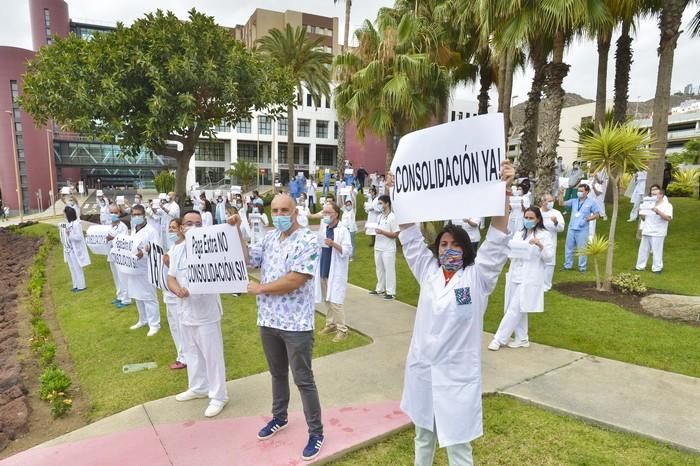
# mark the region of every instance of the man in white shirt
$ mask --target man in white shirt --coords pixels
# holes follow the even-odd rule
[[[656,204],[652,209],[652,213],[643,216],[642,230],[642,237],[639,249],[636,270],[640,271],[645,269],[650,251],[653,257],[651,271],[659,275],[663,269],[663,247],[665,238],[667,235],[668,225],[673,216],[673,208],[671,204],[665,196],[665,191],[657,185],[652,185],[650,194],[656,197]]]
[[[556,262],[557,240],[557,235],[565,230],[565,222],[563,216],[560,211],[554,209],[554,197],[550,194],[546,194],[543,199],[540,205],[543,222],[545,229],[550,233],[551,241],[554,253],[551,260],[545,264],[545,272],[544,291],[546,292],[550,290],[552,286],[552,279]]]
[[[188,290],[187,243],[183,242],[173,248],[169,254],[168,287],[178,297],[178,301],[184,358],[187,362],[188,389],[174,397],[178,401],[187,401],[200,398],[209,398],[209,404],[204,413],[205,417],[213,417],[219,414],[228,402],[222,332],[221,325],[222,305],[218,294],[201,294],[191,295]],[[184,213],[182,228],[183,233],[192,228],[202,228],[202,216],[196,210]]]

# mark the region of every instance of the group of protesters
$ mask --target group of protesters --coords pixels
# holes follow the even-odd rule
[[[236,229],[247,265],[260,269],[260,282],[248,281],[247,292],[257,297],[259,335],[272,379],[272,418],[256,435],[262,441],[273,437],[288,426],[289,369],[300,394],[310,437],[301,455],[305,461],[317,457],[324,442],[321,406],[312,368],[315,305],[323,303],[327,314],[319,335],[334,335],[333,341],[343,341],[349,332],[343,305],[347,288],[349,265],[355,253],[357,184],[354,179],[338,181],[335,192],[323,190],[300,174],[290,184],[289,192],[280,192],[271,199],[269,220],[265,211],[265,202],[255,190],[248,198],[238,192],[215,192],[211,201],[204,192],[192,191],[193,209],[182,212],[173,192],[146,203],[138,193],[132,201],[111,202],[98,191],[101,223],[111,226],[106,240],[112,242],[126,236],[132,240],[137,259],[134,273],[126,274],[110,262],[115,288],[114,305],[121,310],[135,301],[139,319],[130,329],[148,328],[149,338],[160,330],[160,314],[156,286],[148,279],[146,261],[150,246],[158,245],[167,251],[162,261],[167,268],[167,288],[162,294],[177,356],[170,368],[188,370],[188,389],[174,397],[178,402],[208,397],[207,417],[217,416],[228,402],[221,324],[222,306],[219,294],[190,294],[188,278],[187,231],[222,223]],[[408,353],[401,406],[416,425],[416,464],[432,464],[436,441],[447,448],[451,464],[472,464],[470,442],[482,434],[481,411],[480,354],[483,319],[489,297],[506,262],[511,259],[506,278],[504,315],[488,349],[529,348],[528,314],[544,311],[544,294],[551,289],[557,249],[557,236],[567,228],[563,271],[573,268],[574,249],[586,244],[591,234],[591,223],[605,217],[603,201],[607,179],[604,173],[591,173],[586,184],[576,163],[569,174],[568,186],[555,186],[536,203],[533,199],[533,181],[521,178],[511,187],[515,171],[507,160],[501,167],[501,178],[507,185],[504,216],[492,217],[483,243],[481,233],[487,219],[476,217],[449,219],[435,237],[432,245],[427,245],[421,229],[416,224],[399,224],[392,207],[393,176],[371,178],[365,192],[366,231],[374,251],[377,285],[368,293],[389,300],[395,299],[397,241],[421,289],[414,330]],[[637,270],[644,269],[649,251],[654,255],[652,270],[660,274],[663,239],[673,211],[660,186],[649,187],[656,204],[637,211],[644,217]],[[61,228],[66,260],[70,268],[75,293],[87,289],[81,269],[90,263],[80,224],[80,208],[74,196],[66,199],[66,224]],[[637,174],[633,191],[645,193],[642,174]],[[309,228],[309,219],[322,219],[317,232]],[[586,256],[579,256],[578,271],[586,271]],[[130,215],[130,229],[121,219]],[[554,208],[557,197],[564,212]]]

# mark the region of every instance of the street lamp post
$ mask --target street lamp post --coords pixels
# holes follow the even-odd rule
[[[52,133],[50,129],[47,129],[47,143],[48,157],[50,180],[49,198],[53,208],[53,214],[56,215],[55,199],[54,188],[54,182],[52,166],[52,156],[51,143],[50,138]]]
[[[23,207],[22,192],[20,182],[19,166],[19,162],[17,152],[16,144],[15,121],[14,116],[12,111],[6,110],[6,112],[9,116],[10,120],[13,155],[16,183],[17,195],[18,207],[20,218],[20,223],[23,223]]]

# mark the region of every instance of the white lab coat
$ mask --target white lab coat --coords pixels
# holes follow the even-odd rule
[[[266,213],[251,213],[250,215],[249,236],[251,244],[256,244],[262,242],[265,236],[266,232],[266,227],[269,223]]]
[[[309,223],[308,217],[311,213],[308,207],[308,198],[305,205],[296,205],[297,213],[297,222],[303,227],[308,227]]]
[[[148,260],[148,254],[144,247],[150,242],[159,244],[160,236],[160,232],[156,230],[149,224],[148,224],[137,232],[132,228],[131,235],[135,240],[137,247],[143,251],[143,256],[137,262],[137,269],[135,273],[127,274],[127,285],[129,297],[133,299],[144,301],[152,300],[156,299],[156,294],[155,287],[148,279],[148,272],[147,268]]]
[[[509,309],[514,300],[518,302],[520,312],[532,313],[544,311],[545,266],[554,259],[551,237],[548,231],[536,228],[534,235],[542,244],[542,249],[535,245],[528,244],[528,259],[512,259],[510,268],[506,276],[504,311]],[[514,267],[522,267],[517,284],[517,293],[511,293],[511,288],[515,286],[513,273]],[[512,242],[530,242],[532,235],[523,239],[523,232],[519,231],[513,235]]]
[[[75,220],[75,221],[67,223],[66,230],[66,243],[64,243],[64,262],[69,263],[68,255],[73,255],[80,267],[85,267],[91,263],[87,247],[86,245],[80,220]]]
[[[550,241],[552,245],[553,254],[549,264],[554,265],[556,261],[556,255],[558,238],[557,237],[558,233],[564,232],[565,226],[565,221],[561,212],[555,209],[550,209],[547,211],[541,210],[541,214],[543,219],[544,228],[550,233]],[[557,220],[556,226],[552,220],[552,219],[553,215]]]
[[[202,226],[206,227],[207,226],[212,226],[213,224],[213,217],[210,211],[203,211],[205,212],[201,212],[202,222]]]
[[[334,233],[334,241],[342,246],[342,253],[333,248],[331,258],[331,264],[329,273],[326,300],[336,304],[343,304],[345,296],[348,280],[348,273],[349,259],[352,255],[353,251],[349,232],[340,222],[336,227]],[[316,303],[320,303],[324,301],[321,291],[320,274],[320,254],[319,259],[316,269],[315,284]],[[318,232],[319,244],[322,249],[325,243],[327,225],[322,221]]]
[[[164,206],[168,209],[168,212],[162,209],[160,211],[162,216],[161,219],[161,232],[160,230],[161,241],[158,243],[167,251],[170,247],[168,236],[169,225],[172,220],[176,218],[180,218],[180,207],[174,200]]]
[[[99,204],[99,200],[97,205],[100,205],[100,216],[100,223],[103,225],[108,225],[112,224],[111,219],[109,203],[105,198],[104,206]]]
[[[444,447],[468,442],[482,435],[481,345],[484,315],[488,302],[507,257],[507,235],[493,228],[489,230],[474,264],[458,271],[446,285],[442,269],[426,244],[418,226],[414,225],[399,235],[407,263],[420,285],[420,292],[413,334],[406,362],[404,387],[401,406],[417,427],[436,432],[440,446]]]
[[[367,223],[377,223],[378,221],[379,215],[375,209],[378,202],[378,197],[373,198],[375,199],[369,198],[367,199],[364,205],[365,210],[367,214]],[[375,236],[376,234],[374,229],[366,229],[365,232],[366,235]]]

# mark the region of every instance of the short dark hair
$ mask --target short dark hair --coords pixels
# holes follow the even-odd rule
[[[137,204],[132,207],[132,216],[134,212],[134,211],[138,211],[142,214],[145,215],[145,209],[142,204]]]
[[[659,189],[660,190],[661,190],[661,186],[658,185],[658,184],[654,184],[650,186],[649,191],[650,196],[651,194],[651,190],[655,188]]]
[[[379,195],[378,201],[380,201],[384,203],[389,205],[391,208],[392,202],[391,204],[391,199],[389,195],[381,195],[380,197]]]
[[[584,183],[580,183],[577,188],[577,189],[583,187],[588,194],[590,191],[590,186]]]
[[[436,256],[439,266],[439,247],[442,237],[445,233],[449,233],[459,245],[462,249],[463,253],[463,268],[474,264],[476,254],[474,250],[468,234],[461,226],[455,225],[451,223],[446,224],[436,237],[433,248],[434,255]]]
[[[532,212],[536,215],[537,221],[537,225],[536,223],[535,229],[544,229],[543,216],[542,216],[540,208],[536,206],[531,206],[524,210],[523,215],[528,211]]]
[[[69,206],[64,207],[64,211],[66,218],[69,222],[72,222],[77,220],[77,214],[75,209]]]
[[[325,205],[330,205],[336,213],[340,220],[341,214],[341,210],[338,204],[334,202],[332,203],[328,203]],[[324,207],[325,209],[325,206]]]
[[[183,219],[188,214],[195,214],[201,217],[201,212],[192,209],[184,212],[181,217]]]

